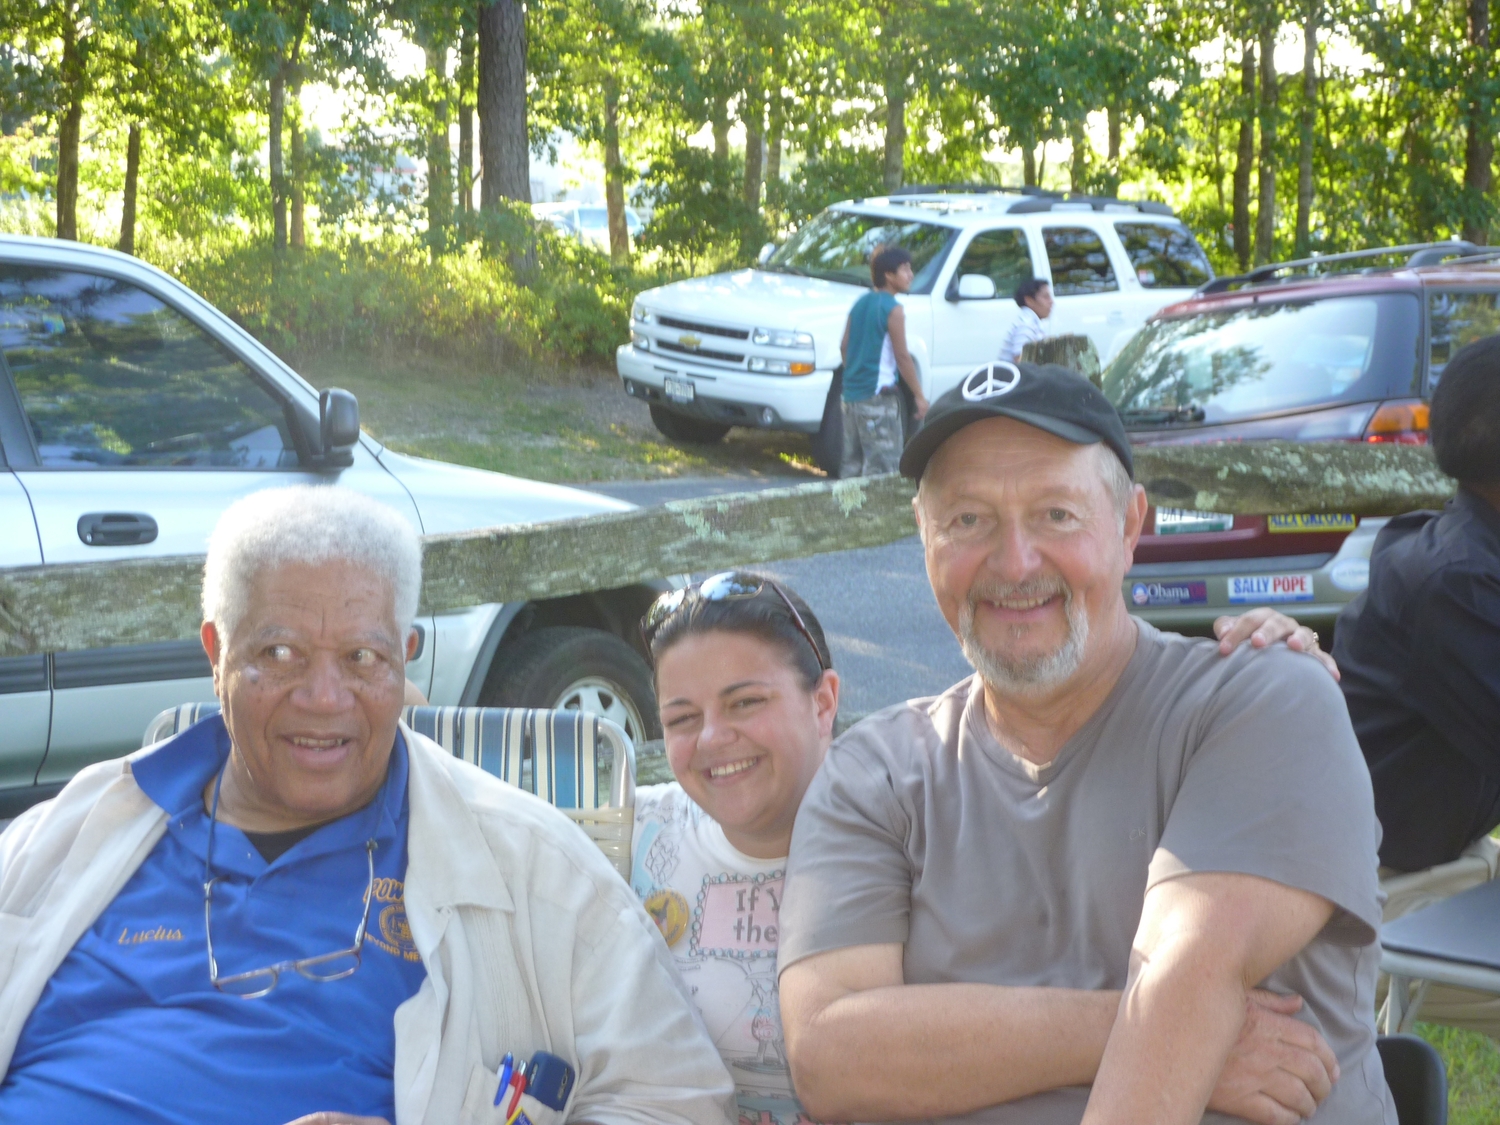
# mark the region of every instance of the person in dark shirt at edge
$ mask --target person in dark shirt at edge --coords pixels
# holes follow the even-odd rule
[[[1491,336],[1462,349],[1447,366],[1432,400],[1429,436],[1440,468],[1459,482],[1458,493],[1442,512],[1420,511],[1393,518],[1379,534],[1372,554],[1369,587],[1339,615],[1334,649],[1351,718],[1372,776],[1376,810],[1385,832],[1380,850],[1386,921],[1494,878],[1500,870],[1500,844],[1487,835],[1500,823],[1500,439],[1500,336]],[[1421,1009],[1426,1020],[1500,1036],[1500,998],[1434,984]]]
[[[1490,336],[1463,349],[1449,362],[1431,402],[1430,439],[1439,467],[1459,482],[1458,493],[1442,512],[1420,511],[1396,517],[1379,533],[1371,556],[1369,586],[1339,614],[1333,651],[1354,727],[1371,772],[1377,813],[1385,834],[1378,853],[1385,868],[1412,873],[1453,861],[1500,824],[1500,336]]]

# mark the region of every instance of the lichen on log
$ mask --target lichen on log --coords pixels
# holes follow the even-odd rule
[[[423,611],[437,612],[488,603],[549,598],[612,589],[675,574],[702,572],[891,543],[914,533],[912,483],[893,475],[680,501],[636,511],[427,537],[424,541]],[[1428,451],[1420,447],[1360,444],[1243,443],[1146,446],[1135,449],[1136,476],[1157,506],[1252,514],[1341,513],[1372,517],[1439,505],[1453,493],[1453,482],[1438,471]],[[202,557],[181,557],[0,569],[0,657],[185,639],[198,635]]]
[[[1065,334],[1046,338],[1028,344],[1023,347],[1020,357],[1021,361],[1038,364],[1057,364],[1081,373],[1098,387],[1102,381],[1102,365],[1094,341],[1085,334]]]

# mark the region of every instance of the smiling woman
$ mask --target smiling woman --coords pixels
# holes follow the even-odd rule
[[[668,758],[678,782],[642,788],[637,793],[632,885],[661,930],[685,978],[694,985],[694,999],[736,1083],[741,1119],[788,1125],[805,1119],[791,1087],[781,1032],[776,968],[781,891],[796,811],[831,742],[839,689],[820,623],[799,596],[764,577],[732,571],[661,598],[642,624],[655,662],[657,692]]]

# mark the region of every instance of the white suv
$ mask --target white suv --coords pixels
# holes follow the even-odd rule
[[[617,367],[626,392],[648,402],[656,427],[673,440],[716,442],[734,425],[809,432],[819,464],[831,473],[837,470],[841,439],[835,370],[848,310],[870,283],[868,260],[877,245],[898,243],[912,254],[916,281],[904,297],[909,348],[930,401],[980,364],[994,358],[1017,309],[1012,296],[1018,283],[1033,275],[1050,280],[1057,301],[1047,326],[1050,334],[1087,334],[1106,363],[1157,309],[1185,298],[1214,274],[1190,231],[1162,204],[1037,192],[914,189],[894,196],[837,203],[805,225],[779,248],[767,247],[757,268],[678,282],[642,293],[632,309],[632,340],[617,350]]]
[[[389,503],[426,534],[627,510],[631,505],[581,491],[397,454],[359,429],[357,402],[345,390],[316,390],[230,319],[164,273],[122,254],[65,241],[0,236],[0,569],[200,553],[221,510],[255,489],[334,480]],[[555,599],[489,605],[419,617],[422,646],[407,672],[434,703],[578,707],[603,713],[636,738],[655,736],[655,702],[636,624],[665,582]],[[50,796],[83,765],[136,748],[151,717],[168,706],[213,698],[208,664],[196,640],[22,656],[0,654],[0,818]]]

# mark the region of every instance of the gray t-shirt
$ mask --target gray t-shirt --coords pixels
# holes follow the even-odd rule
[[[780,970],[818,952],[864,944],[903,943],[906,983],[961,982],[1096,989],[1122,989],[1146,891],[1157,883],[1194,871],[1253,874],[1321,895],[1337,907],[1324,932],[1262,985],[1306,998],[1302,1017],[1322,1031],[1339,1060],[1342,1077],[1313,1120],[1319,1125],[1396,1125],[1376,1048],[1373,1014],[1382,897],[1377,878],[1378,828],[1367,771],[1336,684],[1312,659],[1279,646],[1220,657],[1215,642],[1182,638],[1139,622],[1137,649],[1108,699],[1047,766],[1037,767],[1008,753],[989,732],[977,676],[936,697],[892,707],[860,723],[835,743],[807,794],[796,821],[781,915]],[[1039,1125],[1078,1125],[1089,1089],[1074,1087],[1044,1093],[950,1121]],[[1239,1120],[1209,1113],[1206,1123]]]

